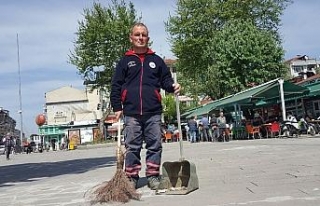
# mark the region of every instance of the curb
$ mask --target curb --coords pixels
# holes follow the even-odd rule
[[[78,145],[76,149],[74,150],[80,150],[93,149],[98,148],[109,147],[113,147],[117,144],[115,143],[103,143],[101,144],[94,144],[82,145]]]

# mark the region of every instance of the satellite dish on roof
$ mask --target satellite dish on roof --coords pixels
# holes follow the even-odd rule
[[[84,75],[85,79],[91,81],[95,81],[96,79],[96,75],[92,68],[88,68],[85,72]]]
[[[96,66],[92,68],[94,72],[101,72],[105,70],[105,69],[104,65],[100,65],[102,66]]]

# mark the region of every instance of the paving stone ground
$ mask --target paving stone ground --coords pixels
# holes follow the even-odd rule
[[[224,142],[208,142],[194,143],[184,142],[185,158],[196,165],[200,189],[186,195],[157,195],[147,188],[144,170],[145,149],[142,150],[143,167],[138,191],[143,195],[140,201],[131,201],[125,205],[139,206],[148,205],[156,206],[160,205],[207,206],[232,206],[236,205],[255,206],[320,206],[320,137],[302,137],[297,138],[247,140]],[[70,151],[51,151],[42,153],[24,154],[13,155],[11,160],[7,161],[4,155],[0,155],[0,206],[79,206],[90,205],[89,200],[85,195],[88,190],[100,183],[111,179],[115,172],[115,144],[107,145]],[[179,142],[163,143],[163,161],[179,161]],[[123,205],[117,203],[104,205]]]

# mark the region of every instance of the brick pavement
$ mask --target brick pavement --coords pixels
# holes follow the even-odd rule
[[[190,205],[227,206],[231,205],[262,206],[276,205],[283,206],[293,206],[297,205],[310,206],[320,205],[320,138],[295,138],[291,139],[268,139],[233,141],[225,143],[201,143],[191,144],[184,141],[185,156],[188,161],[195,163],[200,185],[200,189],[184,196],[179,195],[175,196],[156,195],[147,188],[144,176],[144,166],[141,173],[142,178],[140,182],[138,191],[142,193],[142,201],[131,201],[125,205],[182,205],[186,206]],[[14,155],[10,161],[6,161],[4,156],[0,154],[0,205],[13,206],[76,206],[89,205],[88,199],[84,198],[85,192],[102,181],[109,180],[115,173],[115,147],[102,145],[100,147],[79,150],[37,153],[28,155],[24,154]],[[175,161],[179,159],[179,143],[173,143],[164,143],[163,161]],[[143,150],[142,160],[146,156]]]

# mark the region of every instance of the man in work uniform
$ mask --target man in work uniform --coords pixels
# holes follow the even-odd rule
[[[167,92],[179,94],[180,89],[180,85],[174,82],[170,71],[164,62],[162,58],[157,55],[148,47],[149,35],[147,27],[142,23],[136,23],[132,28],[130,34],[130,40],[132,47],[117,64],[112,81],[110,99],[113,110],[116,116],[116,121],[118,121],[122,114],[124,115],[126,156],[125,157],[125,170],[126,174],[136,186],[139,178],[139,173],[141,169],[141,158],[140,153],[144,141],[146,144],[146,176],[148,180],[148,186],[152,189],[157,189],[160,183],[160,170],[162,150],[161,119],[162,110],[160,88],[164,89]]]

